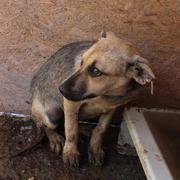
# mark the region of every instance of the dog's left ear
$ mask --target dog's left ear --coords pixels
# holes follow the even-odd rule
[[[142,85],[145,85],[148,81],[148,83],[152,81],[154,78],[155,80],[155,76],[150,67],[147,60],[139,56],[136,56],[133,61],[128,63],[127,66],[126,76],[130,78],[132,78],[137,82]]]
[[[107,38],[109,36],[114,36],[116,35],[112,32],[110,32],[102,31],[100,35],[100,39],[105,38]]]

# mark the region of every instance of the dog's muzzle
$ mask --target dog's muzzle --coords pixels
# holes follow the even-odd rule
[[[74,101],[78,101],[82,100],[82,98],[81,94],[80,94],[77,92],[73,92],[66,87],[63,86],[65,85],[61,85],[59,88],[59,90],[63,96],[69,100]]]
[[[70,90],[67,90],[69,89],[63,86],[65,85],[61,85],[59,88],[59,90],[63,96],[69,100],[74,101],[80,101],[86,99],[88,99],[96,97],[96,96],[95,94],[91,94],[84,96],[83,95],[81,92],[74,92]]]

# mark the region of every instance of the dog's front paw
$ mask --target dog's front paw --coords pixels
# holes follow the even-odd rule
[[[94,149],[89,148],[88,152],[89,162],[95,165],[96,166],[102,166],[104,163],[104,158],[105,154],[103,150],[104,149],[100,149],[97,151],[92,150]]]
[[[60,153],[61,152],[64,145],[64,138],[60,135],[56,133],[54,133],[50,136],[49,137],[49,141],[51,150],[57,153]]]
[[[65,147],[63,151],[63,161],[66,166],[73,167],[79,167],[80,155],[79,151],[74,149],[69,149]]]

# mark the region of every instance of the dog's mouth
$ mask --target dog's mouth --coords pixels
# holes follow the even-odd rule
[[[98,96],[94,94],[90,94],[86,96],[83,96],[77,93],[73,93],[70,95],[63,94],[63,96],[69,100],[74,101],[81,101],[87,99],[89,99],[97,97]]]
[[[97,97],[97,95],[92,93],[93,94],[86,95],[88,96],[83,97],[83,99],[89,99]]]

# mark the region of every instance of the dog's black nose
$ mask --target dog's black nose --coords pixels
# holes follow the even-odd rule
[[[59,85],[59,91],[60,91],[62,95],[66,94],[66,90],[62,84],[60,87]]]
[[[71,100],[75,99],[73,97],[73,93],[70,88],[71,87],[69,87],[65,84],[61,84],[63,85],[59,86],[59,90],[62,95],[66,98],[70,100]]]
[[[74,101],[78,101],[82,99],[82,98],[79,94],[79,93],[71,91],[71,89],[67,87],[63,84],[59,87],[59,90],[64,97],[70,100]]]

